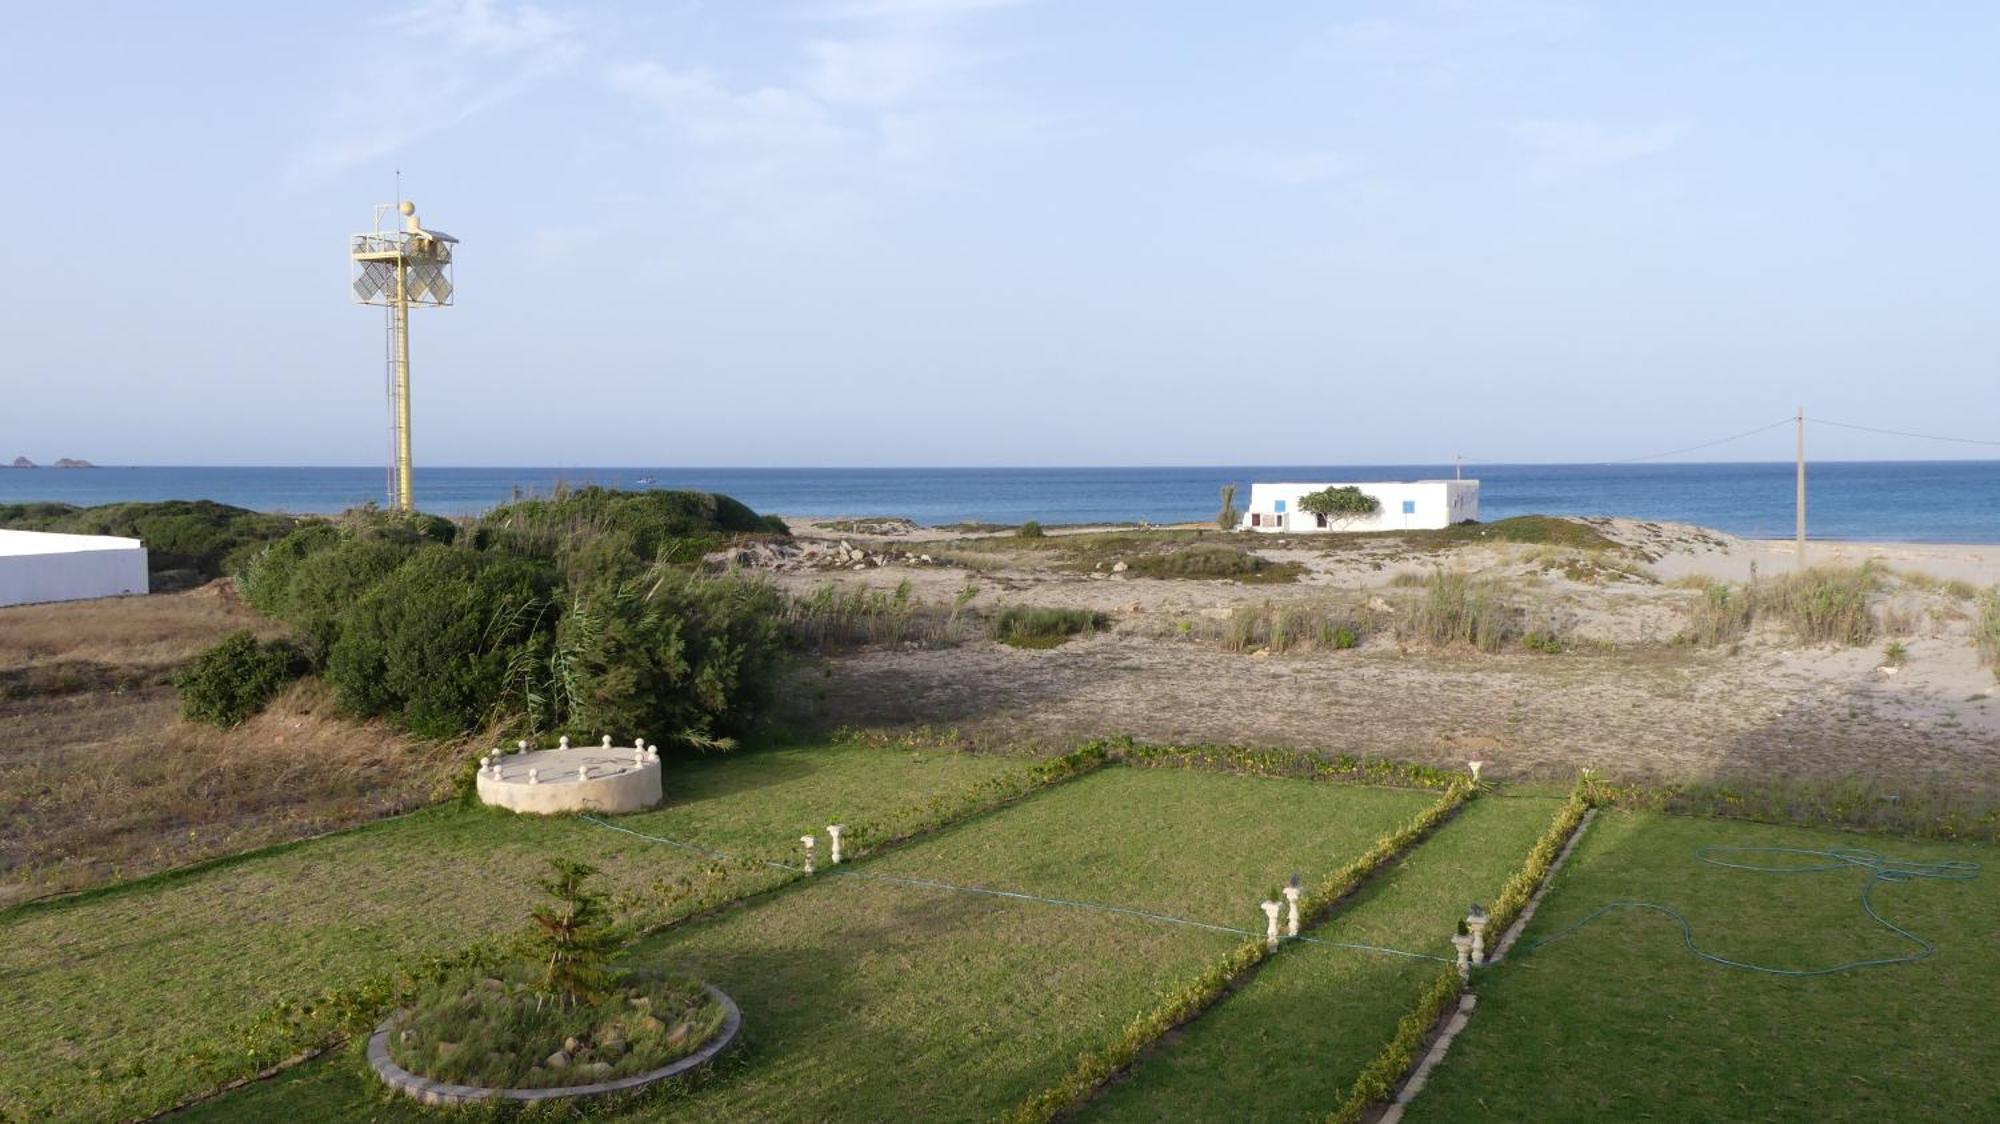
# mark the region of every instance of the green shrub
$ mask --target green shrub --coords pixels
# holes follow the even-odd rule
[[[499,507],[480,519],[473,530],[473,546],[482,549],[496,549],[554,563],[573,585],[626,578],[660,562],[690,566],[736,534],[771,534],[784,524],[770,522],[731,497],[703,492],[662,490],[630,492],[590,487],[548,499],[526,500]]]
[[[1030,520],[1021,524],[1017,530],[1017,536],[1024,538],[1045,538],[1045,533],[1040,523],[1034,520]]]
[[[338,619],[338,635],[326,656],[326,678],[344,709],[361,716],[394,715],[420,736],[448,736],[464,732],[491,717],[505,687],[507,671],[520,648],[529,645],[553,623],[548,597],[555,582],[545,567],[520,559],[434,545],[420,548],[392,572],[374,584]]]
[[[296,627],[306,639],[308,652],[316,661],[323,662],[338,640],[343,620],[364,595],[389,576],[414,553],[414,548],[397,541],[373,539],[348,539],[305,558],[293,569],[291,582],[274,614]]]
[[[235,726],[262,710],[281,688],[304,670],[299,653],[284,641],[262,644],[251,631],[235,632],[199,656],[193,664],[174,678],[185,718],[226,728]]]
[[[297,567],[308,557],[320,551],[331,548],[344,540],[341,531],[328,523],[303,526],[239,558],[235,573],[238,590],[251,604],[269,615],[281,618]]]
[[[268,514],[206,500],[117,503],[85,508],[49,503],[0,505],[0,528],[140,538],[148,551],[148,567],[157,587],[165,588],[159,579],[189,576],[198,581],[212,580],[230,571],[250,551],[293,530],[300,521],[290,516]]]
[[[1273,562],[1258,555],[1232,547],[1220,545],[1197,545],[1176,551],[1138,555],[1125,560],[1130,575],[1149,578],[1211,580],[1232,579],[1247,582],[1270,583],[1294,581],[1302,570],[1297,564]]]
[[[783,597],[769,582],[733,576],[709,577],[661,567],[644,576],[572,596],[549,646],[524,649],[510,676],[539,724],[708,747],[728,747],[731,735],[743,731],[768,699],[782,651]]]
[[[1102,614],[1082,609],[1009,606],[994,619],[993,630],[994,638],[1002,643],[1021,648],[1038,649],[1053,648],[1078,635],[1087,634],[1103,627],[1106,622]]]

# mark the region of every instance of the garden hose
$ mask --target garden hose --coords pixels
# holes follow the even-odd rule
[[[1708,845],[1696,850],[1696,860],[1720,868],[1770,874],[1806,874],[1860,869],[1869,873],[1859,892],[1861,906],[1870,919],[1917,948],[1904,956],[1859,960],[1818,968],[1784,968],[1733,960],[1704,950],[1695,943],[1692,926],[1687,917],[1674,908],[1655,902],[1624,900],[1608,903],[1529,946],[1528,955],[1583,928],[1601,916],[1619,910],[1636,909],[1662,913],[1679,923],[1686,948],[1699,958],[1725,967],[1757,973],[1795,977],[1823,976],[1865,968],[1919,962],[1938,952],[1935,943],[1888,920],[1874,906],[1871,893],[1880,884],[1924,880],[1962,882],[1979,877],[1981,864],[1960,860],[1921,862],[1892,859],[1872,850],[1845,848],[1815,849]],[[1788,865],[1763,865],[1723,859],[1724,854],[1792,856],[1820,861]]]

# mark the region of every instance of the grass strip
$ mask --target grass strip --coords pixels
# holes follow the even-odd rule
[[[1273,954],[1265,941],[1245,941],[1190,982],[1168,992],[1153,1008],[1137,1018],[1111,1043],[1084,1051],[1061,1080],[1030,1095],[1004,1117],[1014,1124],[1041,1124],[1082,1103],[1107,1082],[1132,1064],[1142,1052],[1172,1030],[1196,1018],[1232,986]],[[1458,783],[1400,827],[1378,839],[1372,847],[1307,894],[1300,903],[1303,916],[1317,920],[1373,873],[1405,851],[1455,812],[1476,792],[1471,783]]]
[[[1356,1124],[1370,1107],[1389,1098],[1418,1061],[1418,1051],[1441,1017],[1456,1003],[1464,987],[1455,966],[1445,968],[1421,992],[1414,1008],[1400,1020],[1394,1035],[1360,1073],[1342,1105],[1327,1116],[1328,1124]],[[1507,881],[1489,909],[1490,921],[1487,931],[1495,943],[1522,911],[1590,807],[1586,781],[1579,781],[1527,854],[1520,869]]]
[[[1852,832],[1605,810],[1592,821],[1506,961],[1479,978],[1479,1010],[1406,1114],[1410,1122],[1479,1119],[1930,1121],[2000,1120],[2000,1085],[1995,1079],[1990,995],[2000,994],[2000,961],[1989,953],[2000,926],[2000,885],[1991,844],[1859,840]],[[1909,862],[1972,861],[1988,864],[1983,877],[1963,882],[1912,881],[1876,892],[1882,915],[1937,944],[1938,954],[1924,961],[1803,980],[1723,968],[1689,953],[1678,925],[1649,911],[1610,915],[1558,943],[1527,952],[1538,938],[1562,931],[1612,900],[1668,901],[1689,919],[1701,944],[1744,962],[1802,967],[1904,953],[1908,946],[1857,908],[1857,894],[1871,876],[1867,869],[1775,879],[1763,873],[1719,869],[1696,858],[1702,847],[1856,848],[1857,843]]]

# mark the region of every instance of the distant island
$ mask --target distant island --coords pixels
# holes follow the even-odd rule
[[[55,461],[52,467],[61,469],[78,468],[93,468],[97,466],[87,460],[64,457]],[[19,469],[30,469],[38,467],[33,461],[24,456],[17,456],[11,463],[11,467]]]

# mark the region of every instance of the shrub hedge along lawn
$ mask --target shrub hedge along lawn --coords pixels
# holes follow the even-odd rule
[[[1995,847],[1605,810],[1593,821],[1508,961],[1475,981],[1482,1000],[1474,1017],[1409,1113],[1414,1122],[1536,1116],[1546,1119],[1961,1121],[2000,1119],[2000,1081],[1996,1081],[1993,1000],[2000,992],[2000,875]],[[1915,950],[1866,918],[1858,901],[1865,871],[1778,875],[1720,869],[1695,861],[1696,849],[1706,845],[1867,848],[1901,860],[1969,860],[1985,866],[1974,881],[1879,883],[1872,898],[1882,915],[1939,946],[1931,959],[1814,978],[1786,978],[1725,968],[1694,957],[1671,918],[1642,910],[1612,912],[1539,951],[1529,947],[1610,901],[1639,900],[1666,903],[1688,916],[1697,945],[1723,956],[1772,966],[1813,967]]]

